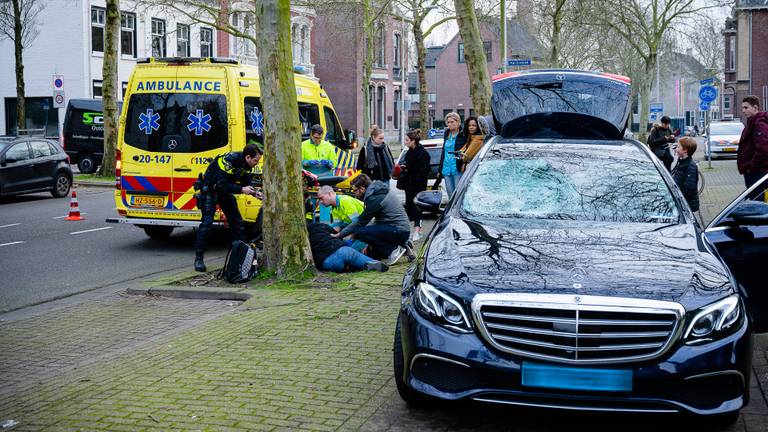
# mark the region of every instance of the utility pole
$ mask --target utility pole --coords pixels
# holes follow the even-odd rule
[[[500,10],[501,20],[500,24],[501,42],[502,55],[501,56],[502,62],[501,69],[502,73],[506,73],[507,69],[507,37],[506,6],[506,0],[501,0],[500,5]]]
[[[399,106],[400,110],[399,140],[402,147],[405,146],[404,140],[405,136],[405,128],[407,124],[406,118],[405,101],[405,93],[407,90],[407,70],[405,61],[406,57],[405,55],[407,44],[406,27],[404,19],[401,14],[400,56],[401,81]]]

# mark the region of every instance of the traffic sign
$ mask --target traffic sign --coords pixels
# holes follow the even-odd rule
[[[710,85],[714,83],[714,78],[709,78],[701,80],[700,79],[700,84],[701,86],[705,86]]]
[[[428,138],[434,138],[436,134],[436,130],[434,129],[430,129],[427,134]]]
[[[657,119],[657,113],[655,112],[651,112],[650,115],[650,120],[652,121],[656,121]]]
[[[64,81],[63,80],[63,75],[58,74],[54,74],[53,77],[53,86],[54,90],[63,90]]]
[[[700,101],[699,109],[702,111],[707,111],[710,109],[710,105],[709,102],[706,102],[702,101],[701,103]]]
[[[62,90],[54,90],[53,101],[53,107],[55,108],[59,108],[64,107],[65,95],[64,91]]]
[[[699,93],[699,97],[702,102],[712,102],[716,99],[717,95],[717,89],[712,86],[701,86]]]
[[[508,59],[507,61],[507,65],[508,67],[521,66],[528,66],[532,64],[531,59]]]
[[[649,112],[654,113],[660,113],[664,111],[663,107],[663,103],[650,103],[649,106]]]

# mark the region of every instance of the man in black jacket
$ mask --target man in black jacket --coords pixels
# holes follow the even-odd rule
[[[331,271],[339,273],[348,270],[370,270],[384,272],[388,271],[388,266],[363,254],[355,249],[346,245],[344,241],[333,236],[334,229],[327,224],[308,221],[307,224],[310,246],[315,264],[318,269],[324,271]]]
[[[676,151],[678,158],[678,163],[672,171],[672,177],[679,188],[682,192],[692,211],[697,212],[699,208],[698,181],[698,169],[696,163],[691,159],[697,148],[697,142],[691,137],[685,137],[680,139]]]
[[[226,217],[233,239],[245,241],[245,236],[243,223],[234,194],[245,194],[258,196],[258,192],[250,185],[251,176],[253,169],[258,163],[263,153],[257,144],[249,144],[240,152],[230,152],[216,157],[209,165],[204,175],[197,204],[202,213],[201,222],[195,239],[195,257],[194,266],[196,271],[205,272],[206,268],[203,257],[207,246],[207,237],[213,222],[217,203]]]
[[[668,116],[663,116],[661,119],[661,125],[658,125],[653,128],[650,134],[647,142],[652,152],[657,156],[667,169],[668,171],[671,169],[671,165],[674,159],[669,150],[669,143],[675,142],[675,137],[670,128],[671,120]]]

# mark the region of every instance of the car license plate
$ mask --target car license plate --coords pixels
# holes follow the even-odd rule
[[[131,196],[131,204],[137,206],[160,207],[160,208],[164,206],[164,197],[156,196]]]
[[[725,147],[723,150],[726,152],[736,152],[738,148],[736,147]]]
[[[631,369],[588,368],[541,364],[524,362],[522,366],[522,386],[557,389],[574,390],[605,391],[631,391],[633,374]]]

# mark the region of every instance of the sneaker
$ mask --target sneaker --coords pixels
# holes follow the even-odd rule
[[[365,264],[364,268],[366,269],[364,270],[383,272],[387,272],[389,268],[389,266],[380,261],[376,261],[374,262],[370,262]]]
[[[406,251],[406,249],[400,246],[399,246],[393,250],[389,255],[388,257],[387,264],[390,266],[395,264],[403,255]]]
[[[405,247],[406,249],[406,255],[409,261],[410,262],[416,259],[415,247],[412,241],[408,240]]]

